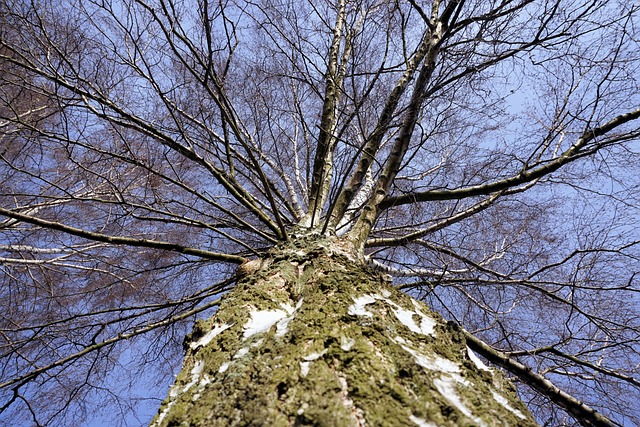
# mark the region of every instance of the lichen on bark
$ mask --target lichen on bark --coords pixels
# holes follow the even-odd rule
[[[526,407],[517,398],[513,388],[500,372],[486,368],[471,358],[462,332],[457,325],[446,322],[425,305],[391,287],[382,275],[369,269],[352,255],[349,246],[338,240],[318,239],[290,242],[272,250],[260,268],[243,277],[222,302],[215,316],[197,324],[187,341],[184,365],[152,425],[159,426],[300,425],[329,426],[536,426]]]

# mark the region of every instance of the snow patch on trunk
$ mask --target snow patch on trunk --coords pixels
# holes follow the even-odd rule
[[[500,404],[519,418],[522,419],[526,419],[526,417],[522,412],[517,409],[510,406],[507,399],[499,394],[495,391],[492,390],[492,394],[494,399]]]
[[[435,424],[418,417],[412,415],[408,418],[419,427],[439,427]]]
[[[397,319],[406,326],[413,332],[425,335],[432,335],[436,324],[435,320],[422,314],[421,312],[417,311],[416,312],[398,307],[393,309],[393,311]],[[420,325],[418,325],[414,319],[415,314],[416,315],[420,316]]]
[[[374,303],[380,296],[376,294],[367,294],[354,299],[354,303],[348,309],[348,315],[359,316],[373,317],[372,313],[366,310],[366,305]]]
[[[315,352],[303,357],[304,362],[298,362],[300,363],[301,373],[302,377],[306,377],[308,373],[310,368],[311,362],[317,360],[323,356],[328,350],[329,349],[325,349],[321,352]]]
[[[212,379],[209,376],[205,375],[204,375],[202,379],[200,381],[198,385],[199,388],[203,388],[209,384],[212,383]]]
[[[237,359],[242,357],[246,355],[250,350],[250,348],[248,347],[242,347],[233,357],[233,359]]]
[[[303,298],[293,308],[290,304],[280,303],[282,309],[268,310],[259,310],[251,309],[250,318],[244,326],[244,333],[243,340],[246,340],[254,335],[264,333],[270,330],[272,326],[277,324],[276,336],[280,337],[286,334],[289,322],[293,319],[294,312],[302,306]]]
[[[302,377],[306,377],[307,376],[310,369],[311,362],[299,362],[301,371],[301,375]]]
[[[475,365],[475,366],[481,370],[487,371],[491,371],[491,368],[484,364],[482,360],[468,347],[467,348],[467,352],[470,359]]]
[[[463,414],[472,420],[478,425],[482,427],[487,426],[481,419],[474,417],[472,413],[462,401],[456,390],[456,383],[460,383],[467,385],[470,383],[457,375],[453,376],[449,375],[444,375],[434,380],[434,384],[439,393]]]
[[[307,361],[313,361],[318,359],[324,355],[329,350],[325,348],[322,352],[315,352],[303,357],[304,360]]]
[[[288,330],[288,326],[293,317],[292,315],[291,315],[284,318],[277,322],[276,327],[276,331],[275,336],[277,337],[281,337],[285,335]]]
[[[394,309],[392,309],[397,319],[406,326],[413,332],[418,333],[422,333],[422,331],[413,318],[414,312],[409,310],[403,309],[399,307]]]
[[[195,362],[195,364],[191,371],[191,381],[183,387],[181,391],[178,391],[177,387],[173,386],[170,390],[169,395],[169,402],[163,411],[159,415],[155,422],[149,427],[159,426],[167,415],[172,407],[176,404],[176,399],[181,393],[185,393],[187,391],[192,387],[199,382],[200,376],[204,369],[205,362],[200,360]]]
[[[348,309],[348,315],[373,317],[373,313],[366,309],[366,305],[375,303],[377,301],[382,301],[391,306],[394,314],[399,321],[413,332],[421,334],[426,336],[430,335],[434,335],[434,329],[437,323],[435,319],[427,315],[420,311],[418,303],[412,300],[415,310],[416,311],[405,309],[387,297],[392,294],[387,290],[383,290],[383,295],[377,294],[366,294],[360,297],[354,299],[354,303]],[[414,318],[415,315],[420,319],[419,325]]]
[[[182,390],[183,393],[187,391],[193,386],[198,383],[200,375],[202,372],[204,368],[205,363],[201,360],[197,360],[199,361],[196,361],[194,366],[191,371],[191,381],[187,384],[185,386]]]
[[[460,375],[461,369],[460,365],[455,362],[436,355],[429,355],[423,354],[409,347],[407,341],[398,335],[393,341],[397,343],[406,351],[412,355],[417,364],[426,369],[443,373],[440,377],[434,380],[434,384],[439,393],[452,405],[458,409],[463,414],[472,420],[481,427],[486,426],[481,419],[475,417],[462,401],[457,391],[456,386],[458,384],[469,388],[472,384]],[[417,420],[427,422],[417,418],[411,420],[420,426],[430,426],[433,424],[421,424]]]
[[[232,362],[225,362],[219,367],[218,371],[219,373],[223,373],[227,371],[231,363]]]
[[[459,365],[449,360],[436,355],[432,356],[427,356],[416,351],[401,343],[402,348],[413,356],[416,363],[426,369],[447,373],[456,373],[461,371]]]
[[[257,310],[250,313],[251,317],[244,326],[244,333],[243,340],[246,340],[254,335],[266,332],[275,324],[287,316],[287,313],[283,310],[267,310],[257,311]]]
[[[424,335],[434,335],[434,329],[437,323],[436,319],[430,316],[423,313],[420,309],[419,305],[417,301],[412,299],[412,303],[414,306],[416,313],[420,316],[421,320],[420,327],[421,330]]]
[[[169,412],[172,406],[176,404],[175,400],[171,400],[167,405],[164,410],[160,413],[158,417],[154,423],[149,426],[151,427],[155,427],[160,425],[166,416]]]
[[[215,324],[213,329],[208,332],[202,337],[198,341],[190,343],[190,347],[193,351],[199,347],[203,347],[210,343],[215,337],[227,329],[233,326],[233,324],[229,324],[219,325]]]
[[[348,338],[343,336],[341,338],[341,342],[340,346],[343,351],[350,351],[353,346],[356,342],[356,340],[352,338]]]

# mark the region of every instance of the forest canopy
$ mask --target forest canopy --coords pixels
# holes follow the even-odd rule
[[[277,244],[313,234],[351,241],[364,264],[390,274],[394,286],[421,300],[483,342],[619,424],[640,423],[639,332],[640,210],[640,60],[639,5],[623,1],[479,0],[255,0],[0,0],[0,425],[22,420],[35,425],[69,425],[104,413],[122,423],[149,423],[182,359],[182,341],[197,319],[209,317],[236,280],[236,268],[260,257]],[[569,426],[576,422],[558,401],[518,381],[518,391],[540,423]]]

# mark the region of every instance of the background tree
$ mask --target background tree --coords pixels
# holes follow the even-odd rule
[[[145,423],[150,415],[138,412],[144,397],[134,385],[141,378],[167,386],[183,355],[181,342],[196,318],[209,318],[222,296],[238,282],[237,265],[269,257],[271,247],[325,236],[346,245],[355,258],[393,276],[393,284],[469,331],[466,343],[517,378],[521,395],[539,422],[554,425],[596,422],[576,413],[575,406],[594,408],[615,423],[640,423],[638,378],[638,165],[639,108],[638,5],[615,1],[294,1],[274,2],[135,0],[11,1],[0,2],[0,178],[1,407],[3,419],[37,424],[72,424],[96,414],[98,402],[120,421],[132,413]]]

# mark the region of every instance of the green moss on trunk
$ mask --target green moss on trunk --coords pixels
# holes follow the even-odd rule
[[[320,240],[313,242],[296,242],[274,250],[259,270],[245,277],[225,299],[214,318],[198,324],[187,341],[187,353],[182,370],[152,425],[157,426],[264,426],[312,425],[317,426],[536,426],[524,405],[516,399],[514,390],[499,372],[482,368],[471,360],[461,332],[419,303],[389,286],[382,277],[351,257],[349,247],[338,241]]]

